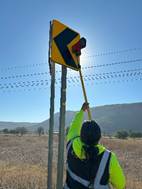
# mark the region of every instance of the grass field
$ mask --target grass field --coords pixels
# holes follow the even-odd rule
[[[15,136],[6,136],[0,135],[0,189],[47,189],[47,158],[48,144],[48,140],[47,136],[40,136],[42,137],[34,136],[25,136],[21,137]],[[124,170],[127,180],[127,189],[142,189],[142,140],[138,139],[133,140],[133,139],[124,140],[105,138],[103,138],[101,142],[103,144],[108,148],[116,153]],[[53,161],[54,165],[53,178],[54,188],[56,181],[56,173],[57,151],[57,136],[54,136],[54,156]]]

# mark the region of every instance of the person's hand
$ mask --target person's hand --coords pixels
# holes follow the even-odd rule
[[[82,108],[81,106],[81,110],[85,111],[89,109],[89,103],[85,103],[87,102],[83,103]]]

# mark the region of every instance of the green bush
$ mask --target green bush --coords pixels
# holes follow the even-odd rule
[[[118,138],[122,139],[126,139],[129,135],[130,134],[126,131],[118,131],[115,136]]]
[[[130,132],[129,136],[132,138],[142,138],[142,133],[140,132]]]
[[[142,133],[140,132],[136,132],[128,131],[130,132],[124,131],[118,131],[115,136],[116,138],[125,139],[128,137],[133,138],[142,138]]]

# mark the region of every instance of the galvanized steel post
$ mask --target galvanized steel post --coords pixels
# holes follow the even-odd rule
[[[58,152],[58,156],[57,173],[57,178],[56,189],[63,189],[63,179],[64,163],[64,147],[65,131],[65,121],[66,105],[66,84],[67,68],[64,66],[62,66],[62,70],[61,87],[61,92],[60,107],[60,111],[59,128],[59,137]]]
[[[51,23],[50,21],[50,25],[49,40],[49,66],[51,78],[51,88],[50,105],[50,112],[49,127],[48,138],[49,136],[48,141],[48,164],[47,181],[47,189],[52,189],[52,168],[53,152],[53,137],[54,121],[54,106],[55,90],[55,64],[51,62],[50,57],[51,41],[51,37],[52,33],[51,28]]]

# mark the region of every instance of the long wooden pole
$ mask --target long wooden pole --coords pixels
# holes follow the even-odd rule
[[[81,70],[81,69],[80,67],[79,72],[80,78],[83,92],[84,98],[86,103],[88,103],[86,92],[83,78]],[[88,110],[87,108],[88,114],[88,116],[89,120],[93,120],[92,119],[90,108]]]

